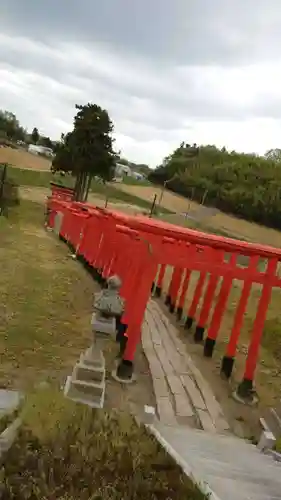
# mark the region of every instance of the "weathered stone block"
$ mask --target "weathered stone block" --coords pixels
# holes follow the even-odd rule
[[[175,407],[176,415],[179,417],[192,417],[194,416],[194,412],[189,400],[186,394],[176,394],[174,395],[175,403]]]
[[[88,365],[80,361],[80,362],[75,365],[73,373],[73,379],[82,381],[95,382],[104,382],[105,376],[105,372],[104,368],[103,368],[92,366],[88,364]]]
[[[167,397],[161,397],[157,399],[157,409],[159,416],[161,422],[168,425],[173,425],[177,424],[175,415],[172,404],[169,398]]]
[[[206,405],[203,399],[199,390],[196,386],[194,382],[189,375],[183,375],[182,377],[181,375],[181,380],[195,408],[198,409],[206,410]]]
[[[86,365],[88,365],[94,367],[105,369],[105,360],[103,354],[101,350],[96,350],[92,348],[89,348],[85,353],[81,354],[80,358],[80,362]]]
[[[102,408],[104,404],[105,383],[81,382],[82,381],[73,380],[72,377],[68,377],[65,385],[64,392],[65,396],[74,401],[85,404],[94,408]]]
[[[180,394],[184,395],[185,393],[185,391],[180,379],[177,375],[172,375],[168,374],[167,376],[167,380],[172,393],[175,395],[176,394]]]

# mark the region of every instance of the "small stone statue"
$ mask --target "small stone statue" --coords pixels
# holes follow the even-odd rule
[[[96,294],[94,298],[94,311],[91,322],[93,335],[94,335],[94,345],[97,338],[106,338],[115,335],[116,331],[116,317],[120,317],[124,310],[124,299],[120,298],[119,291],[122,285],[121,279],[115,275],[108,278],[107,283],[107,288]]]

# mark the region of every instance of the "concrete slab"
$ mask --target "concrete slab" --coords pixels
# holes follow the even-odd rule
[[[164,425],[156,421],[150,428],[151,431],[162,445],[190,477],[195,478],[197,483],[206,486],[211,493],[210,498],[225,500],[276,500],[280,498],[281,486],[281,464],[276,463],[273,459],[259,452],[257,448],[241,439],[230,436],[225,436],[192,429],[181,426],[171,426]]]
[[[64,389],[64,395],[73,401],[78,403],[85,404],[90,407],[95,408],[103,408],[104,404],[104,399],[105,391],[101,391],[100,397],[96,396],[94,398],[92,394],[86,394],[81,390],[79,388],[75,387],[72,381],[72,377],[68,375]]]
[[[18,406],[22,397],[22,395],[17,391],[2,389],[0,389],[0,414],[12,411]]]
[[[73,378],[77,380],[83,381],[96,382],[100,382],[100,383],[105,381],[105,369],[103,368],[92,366],[88,364],[86,364],[80,361],[80,362],[75,365],[73,372]]]

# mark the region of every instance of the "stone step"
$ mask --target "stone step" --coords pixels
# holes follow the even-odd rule
[[[64,392],[65,396],[77,402],[85,404],[94,408],[103,408],[104,402],[105,387],[105,383],[92,382],[88,382],[75,380],[71,377],[68,377],[65,385]]]
[[[102,394],[105,388],[105,383],[103,382],[95,382],[76,380],[72,378],[72,386],[79,391],[83,392],[86,396],[87,395],[95,397],[101,397]]]
[[[268,408],[264,413],[264,414],[261,420],[262,426],[263,424],[264,426],[263,421],[265,421],[266,427],[269,429],[276,439],[279,439],[281,436],[281,418],[278,414],[276,410],[273,408]]]
[[[3,414],[7,412],[11,412],[17,408],[18,407],[23,396],[19,392],[11,390],[1,389],[0,390],[0,413]]]
[[[83,363],[83,362],[80,361],[75,365],[72,376],[73,380],[83,381],[90,382],[97,382],[101,383],[105,381],[105,369],[103,368],[98,367]]]
[[[103,354],[101,350],[94,350],[90,348],[85,351],[86,352],[81,354],[80,358],[80,362],[86,365],[88,365],[94,368],[98,368],[106,370],[105,369],[105,359]]]
[[[156,430],[156,438],[160,433],[162,445],[164,439],[167,444],[169,453],[176,453],[176,459],[181,466],[186,468],[200,484],[208,484],[215,497],[221,500],[275,500],[280,497],[281,485],[281,466],[275,462],[268,456],[262,453],[254,446],[236,437],[210,434],[203,431],[189,429],[185,427],[166,426],[156,421],[151,428]]]
[[[278,416],[281,420],[281,400],[277,406],[276,406],[275,410]]]

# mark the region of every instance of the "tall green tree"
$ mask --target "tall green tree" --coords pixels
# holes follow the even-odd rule
[[[108,112],[95,104],[89,103],[83,106],[76,105],[77,113],[74,119],[73,130],[63,137],[52,164],[52,171],[60,171],[69,172],[76,177],[75,190],[75,198],[78,200],[86,200],[88,195],[91,180],[94,176],[98,176],[105,182],[112,178],[116,161],[117,155],[113,149],[113,145],[114,141],[112,137],[113,128],[113,124],[109,117]]]
[[[6,137],[13,141],[20,140],[25,141],[26,132],[19,122],[15,114],[8,111],[4,111],[0,110],[0,132],[2,137]]]
[[[38,129],[35,127],[34,127],[32,132],[31,135],[31,139],[33,144],[37,144],[39,140],[40,137]]]
[[[271,160],[275,161],[276,162],[280,162],[281,164],[281,149],[279,148],[274,148],[276,149],[271,149],[266,152],[265,154],[265,158]]]
[[[170,189],[188,198],[192,197],[199,202],[204,198],[206,204],[234,214],[239,217],[281,229],[281,157],[279,149],[272,150],[264,156],[227,151],[226,148],[219,149],[213,145],[201,146],[197,149],[197,154],[192,156],[189,148],[182,144],[176,150],[169,155],[157,169],[150,174],[149,179],[153,182],[166,185]]]
[[[38,141],[41,146],[49,148],[53,148],[53,143],[51,139],[49,138],[51,137],[45,136],[41,136],[39,140],[40,141]]]

